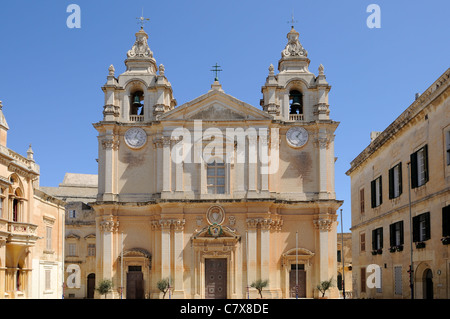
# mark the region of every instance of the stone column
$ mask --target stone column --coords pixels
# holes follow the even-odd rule
[[[183,252],[184,242],[183,238],[184,232],[185,219],[180,219],[173,221],[174,229],[174,278],[173,282],[174,288],[174,293],[173,297],[176,298],[181,298],[179,299],[185,298],[184,285],[183,286],[184,264]]]
[[[256,192],[257,170],[258,161],[257,148],[257,136],[253,135],[249,135],[248,138],[249,145],[248,154],[249,158],[248,159],[248,191],[251,192]]]
[[[318,230],[319,234],[319,282],[330,279],[329,268],[329,254],[332,254],[336,252],[330,252],[328,248],[329,244],[328,241],[331,228],[333,221],[328,218],[321,218],[314,220],[314,227]]]
[[[261,226],[261,243],[260,247],[261,251],[260,250],[261,262],[261,280],[269,280],[269,287],[271,286],[271,282],[269,279],[270,275],[270,230],[273,222],[269,219],[263,219],[260,224]]]
[[[175,191],[178,192],[183,192],[183,167],[184,163],[181,159],[177,159],[175,166]],[[184,145],[183,140],[179,141],[176,141],[176,145],[174,149],[181,158],[183,157],[184,151]],[[175,156],[175,154],[172,155]]]
[[[163,219],[159,221],[161,229],[161,279],[171,278],[171,253],[170,232],[172,221],[170,220]]]
[[[157,193],[161,193],[163,188],[162,182],[163,178],[163,146],[162,139],[157,137],[154,141],[154,147],[156,150],[156,158],[154,170],[154,174],[157,178],[154,178],[155,182],[155,192]]]
[[[328,199],[327,184],[327,148],[329,143],[328,139],[323,132],[320,132],[318,137],[316,141],[316,144],[318,148],[319,156],[319,199]]]
[[[119,223],[114,216],[110,215],[104,217],[100,224],[101,235],[102,245],[102,277],[100,280],[104,279],[108,279],[113,280],[113,275],[114,253],[114,235],[118,230]]]
[[[269,162],[268,135],[260,135],[259,138],[259,160],[260,166],[261,192],[266,192],[270,189],[268,189],[269,175],[268,173],[269,169]]]
[[[115,178],[114,174],[115,168],[115,153],[118,148],[119,144],[119,140],[113,135],[107,135],[102,141],[102,146],[104,151],[103,180],[104,184],[103,201],[111,201],[115,200],[114,188],[115,184],[114,178]]]
[[[247,222],[248,237],[247,252],[247,267],[248,285],[249,285],[256,280],[257,272],[257,229],[258,219],[248,219]]]
[[[162,163],[163,169],[163,185],[162,192],[170,192],[171,190],[171,165],[172,167],[171,154],[170,148],[171,142],[171,138],[168,136],[164,136],[162,137],[163,147],[163,159]]]

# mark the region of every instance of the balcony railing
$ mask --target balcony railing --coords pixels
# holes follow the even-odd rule
[[[11,244],[18,244],[33,245],[39,237],[37,235],[37,225],[27,223],[15,222],[8,221],[8,229],[9,237],[8,242]]]
[[[303,114],[289,114],[289,120],[296,121],[300,121],[304,120]]]
[[[144,115],[130,115],[130,121],[133,122],[143,122],[144,120]]]

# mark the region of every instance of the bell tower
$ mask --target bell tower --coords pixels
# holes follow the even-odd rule
[[[263,98],[261,102],[263,110],[273,115],[276,119],[293,122],[306,122],[318,120],[325,120],[329,119],[328,93],[331,87],[327,82],[324,73],[324,69],[322,65],[319,66],[319,74],[316,76],[308,70],[310,62],[307,51],[302,45],[299,40],[299,33],[292,27],[290,31],[287,35],[288,42],[281,54],[281,58],[278,63],[278,74],[274,74],[274,66],[270,64],[269,73],[265,84],[262,88]]]
[[[162,64],[157,67],[156,61],[148,44],[148,35],[142,27],[135,35],[136,39],[132,47],[127,53],[127,57],[125,61],[126,71],[116,78],[114,65],[110,65],[106,83],[102,88],[105,94],[104,121],[112,121],[132,123],[150,122],[158,119],[160,115],[172,109],[176,106],[176,101],[173,97],[173,93],[171,85],[164,74],[165,69]]]

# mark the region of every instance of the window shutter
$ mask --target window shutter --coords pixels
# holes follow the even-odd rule
[[[399,174],[398,179],[399,183],[398,188],[399,186],[399,197],[402,193],[402,164],[401,162],[398,164],[399,170],[398,169]]]
[[[419,216],[415,216],[414,218],[413,216],[413,242],[419,242],[419,220],[420,222]]]
[[[382,203],[382,176],[380,176],[379,179],[379,202],[381,206]]]
[[[400,244],[403,245],[404,243],[404,234],[403,221],[399,222],[400,224]]]
[[[443,237],[448,236],[450,236],[450,204],[449,206],[443,207],[442,210],[442,235]]]
[[[411,163],[410,170],[411,168],[411,188],[416,188],[418,184],[417,167],[417,153],[413,153],[410,157]]]
[[[429,179],[428,162],[428,147],[426,144],[423,149],[424,149],[424,161],[425,177],[425,184]]]
[[[361,292],[366,292],[366,270],[365,268],[361,268],[361,284],[360,282],[361,286]]]
[[[376,250],[377,249],[376,246],[376,230],[372,230],[372,250]]]
[[[395,245],[395,224],[390,224],[389,229],[390,227],[390,247],[396,246]]]
[[[378,248],[382,249],[383,247],[383,228],[379,228],[380,240],[380,247]]]
[[[425,223],[426,227],[425,234],[425,239],[423,240],[427,240],[431,238],[430,233],[431,228],[430,219],[430,212],[426,212],[424,218],[425,216]]]
[[[394,168],[391,168],[389,171],[389,199],[395,198],[394,197]]]
[[[371,206],[373,209],[376,205],[376,188],[375,190],[376,186],[375,181],[374,179],[371,183]]]

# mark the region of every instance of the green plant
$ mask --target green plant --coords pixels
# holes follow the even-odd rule
[[[170,288],[170,282],[169,278],[164,278],[166,279],[162,279],[157,282],[157,287],[163,294],[163,299],[164,299],[166,294]]]
[[[327,290],[334,286],[334,282],[333,278],[329,278],[331,279],[327,280],[320,282],[321,283],[317,285],[317,289],[322,293],[322,297],[324,297]]]
[[[255,281],[250,285],[251,287],[256,289],[261,297],[261,299],[263,298],[262,295],[262,291],[268,284],[268,280],[263,280],[259,279]]]
[[[113,286],[112,280],[107,279],[103,279],[99,284],[99,285],[96,289],[100,294],[101,295],[105,295],[105,299],[107,294],[109,292],[110,292]]]

